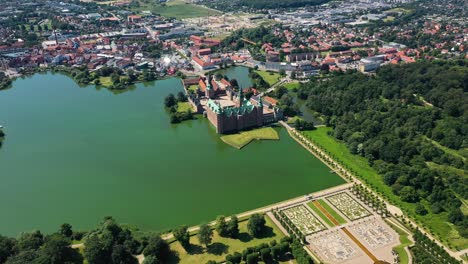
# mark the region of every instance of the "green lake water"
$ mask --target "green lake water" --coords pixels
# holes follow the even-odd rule
[[[180,79],[169,79],[149,84],[138,84],[134,90],[116,95],[105,89],[97,90],[94,86],[80,87],[71,79],[63,75],[47,73],[15,81],[11,89],[0,91],[0,124],[5,127],[6,138],[0,152],[0,234],[15,236],[20,232],[39,229],[45,232],[55,231],[61,223],[67,222],[73,225],[75,230],[84,230],[92,228],[105,216],[112,216],[120,222],[134,225],[143,230],[162,230],[183,224],[192,225],[211,220],[221,214],[230,215],[270,204],[343,183],[342,179],[335,174],[330,174],[329,169],[291,139],[284,129],[279,129],[281,141],[254,142],[240,151],[223,143],[209,122],[203,118],[172,126],[163,107],[163,100],[167,94],[182,91]]]

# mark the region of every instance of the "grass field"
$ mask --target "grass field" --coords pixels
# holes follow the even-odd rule
[[[172,250],[176,251],[179,256],[181,264],[188,263],[206,263],[210,260],[214,260],[219,263],[224,260],[227,254],[231,254],[235,252],[241,252],[248,247],[256,246],[263,243],[268,243],[273,240],[277,240],[277,243],[284,236],[278,228],[271,220],[268,216],[265,216],[267,230],[261,238],[252,238],[247,232],[247,221],[240,222],[239,225],[240,234],[238,239],[220,237],[215,230],[214,233],[212,244],[206,249],[200,245],[196,236],[192,236],[190,239],[191,247],[188,252],[181,246],[179,242],[175,242],[170,245]]]
[[[289,90],[291,90],[299,88],[299,82],[292,82],[290,83],[286,83],[282,85]]]
[[[321,147],[331,153],[341,161],[346,166],[356,172],[355,174],[375,190],[391,202],[400,208],[408,215],[419,222],[443,243],[451,248],[460,250],[468,247],[468,239],[461,237],[455,227],[455,226],[447,222],[447,213],[434,214],[429,212],[426,216],[417,215],[414,213],[416,205],[401,201],[383,181],[383,178],[370,166],[365,158],[361,156],[351,154],[344,144],[331,137],[326,133],[332,129],[328,127],[320,127],[315,130],[303,132],[314,141],[318,143]],[[429,204],[425,206],[429,209]]]
[[[318,201],[323,208],[336,220],[341,224],[347,223],[346,222],[346,220],[340,215],[327,203],[324,200],[320,199]]]
[[[152,1],[151,3],[147,4],[141,1],[140,6],[134,11],[141,11],[148,10],[154,13],[159,14],[165,17],[173,17],[179,19],[210,16],[220,15],[221,12],[207,8],[202,6],[189,3],[182,0],[171,0],[164,4],[155,4],[156,1]]]
[[[398,234],[399,235],[400,245],[397,246],[393,248],[397,253],[399,255],[400,261],[401,264],[410,264],[409,261],[409,257],[405,249],[404,248],[412,244],[408,237],[408,234],[404,231],[398,227],[388,221],[385,222],[390,225]]]
[[[105,87],[109,87],[109,86],[113,85],[113,83],[111,79],[111,77],[107,76],[109,77],[99,77],[100,83],[101,83],[100,85]]]
[[[240,149],[248,144],[254,140],[279,140],[279,136],[276,130],[270,127],[262,128],[247,131],[243,131],[237,134],[221,136],[221,140],[226,143],[238,149]]]
[[[294,124],[296,120],[303,120],[303,118],[300,118],[302,117],[296,115],[296,116],[289,118],[288,117],[287,123],[290,124]]]
[[[189,102],[178,102],[177,107],[177,112],[187,112],[192,109],[192,108]]]
[[[395,8],[388,10],[386,11],[388,12],[397,12],[410,13],[411,11],[411,10],[403,8],[397,7],[399,8]]]
[[[279,81],[281,77],[279,73],[265,71],[255,70],[255,72],[259,74],[264,80],[267,83],[271,86]]]
[[[312,202],[310,202],[306,204],[319,216],[321,220],[327,224],[327,225],[331,227],[335,226],[335,224],[330,221],[332,220],[330,220],[324,215],[322,211],[315,206]]]
[[[191,85],[187,87],[187,90],[195,92],[197,90],[198,86],[199,85]]]

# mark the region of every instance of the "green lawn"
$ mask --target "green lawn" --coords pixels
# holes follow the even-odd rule
[[[192,108],[189,102],[178,102],[177,107],[177,112],[190,112],[188,111],[192,109]]]
[[[187,87],[188,92],[189,91],[191,91],[195,92],[197,90],[198,86],[199,85],[191,85]]]
[[[111,87],[109,86],[113,85],[113,83],[111,79],[111,77],[107,76],[109,77],[99,77],[99,79],[101,84],[99,85],[106,87]]]
[[[416,205],[404,202],[392,192],[391,188],[384,183],[382,177],[370,166],[365,158],[361,156],[351,154],[344,143],[338,141],[326,133],[333,128],[325,127],[318,127],[316,130],[303,132],[322,148],[330,153],[347,167],[355,172],[354,174],[360,178],[368,185],[372,187],[375,191],[383,196],[393,204],[404,210],[405,214],[410,216],[418,222],[420,222],[425,229],[428,230],[446,245],[457,250],[468,248],[468,239],[461,237],[455,227],[447,221],[447,213],[434,214],[430,213],[424,216],[414,214]],[[425,207],[429,208],[429,204]]]
[[[404,231],[398,227],[388,221],[386,221],[398,234],[399,235],[400,245],[397,246],[393,248],[397,253],[399,255],[400,261],[401,264],[410,264],[409,261],[409,257],[407,253],[404,248],[412,244],[408,237],[408,234]]]
[[[261,238],[252,238],[247,232],[247,220],[239,223],[240,234],[239,239],[235,239],[220,237],[215,230],[212,243],[208,248],[208,250],[201,246],[200,245],[196,236],[192,236],[190,239],[191,247],[188,253],[183,249],[179,242],[175,242],[170,245],[172,250],[176,251],[179,256],[181,264],[186,263],[197,263],[204,264],[210,260],[214,260],[220,262],[224,260],[227,254],[231,254],[235,252],[241,252],[248,247],[252,247],[264,243],[268,243],[273,240],[279,241],[284,235],[272,221],[268,216],[265,216],[267,229],[263,237]]]
[[[288,118],[287,123],[290,124],[294,124],[296,120],[303,120],[303,118],[300,118],[302,117],[296,115],[296,116]]]
[[[255,72],[259,74],[264,80],[267,83],[271,86],[279,81],[281,77],[279,73],[274,72],[270,72],[266,71],[255,70]]]
[[[300,86],[299,82],[293,82],[289,83],[286,83],[282,85],[289,90],[291,90],[299,88],[299,84]]]
[[[260,139],[269,140],[279,140],[279,136],[276,130],[270,127],[265,127],[267,128],[262,128],[245,131],[236,134],[228,135],[221,136],[221,140],[226,143],[238,149],[240,149],[248,144],[255,139],[256,140],[262,140]]]
[[[154,1],[149,4],[145,4],[144,2],[140,2],[140,6],[134,11],[141,11],[148,10],[154,13],[159,14],[165,17],[173,17],[179,19],[199,17],[212,16],[221,15],[222,13],[218,11],[206,8],[202,6],[189,3],[182,0],[172,0],[164,4],[157,4],[153,3]]]
[[[322,211],[315,206],[312,202],[310,202],[306,204],[324,221],[327,225],[331,227],[335,226],[335,224],[334,224],[324,215]]]
[[[318,201],[322,207],[324,207],[327,212],[341,224],[347,223],[346,222],[346,220],[340,215],[327,203],[322,199],[318,200]]]
[[[412,10],[399,7],[398,8],[394,8],[389,10],[386,11],[388,12],[397,12],[410,13]]]

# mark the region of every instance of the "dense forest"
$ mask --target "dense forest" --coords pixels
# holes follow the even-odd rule
[[[466,177],[468,150],[468,106],[467,102],[468,80],[468,60],[425,62],[395,66],[384,66],[374,75],[370,76],[355,72],[348,72],[324,81],[312,81],[298,89],[298,96],[307,100],[308,107],[324,115],[326,124],[334,128],[331,135],[344,142],[352,153],[365,157],[373,168],[382,176],[383,180],[402,201],[410,203],[417,203],[415,213],[420,214],[448,212],[448,221],[456,225],[459,232],[463,237],[468,237],[468,218],[461,212],[461,198],[468,199],[468,181]]]

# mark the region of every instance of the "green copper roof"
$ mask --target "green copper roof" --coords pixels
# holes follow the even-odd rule
[[[244,115],[244,114],[252,112],[254,108],[254,105],[249,101],[244,101],[242,105],[240,107],[236,107],[232,106],[222,108],[216,101],[209,99],[207,105],[211,110],[217,114],[224,114],[229,117],[229,116],[234,115]]]

